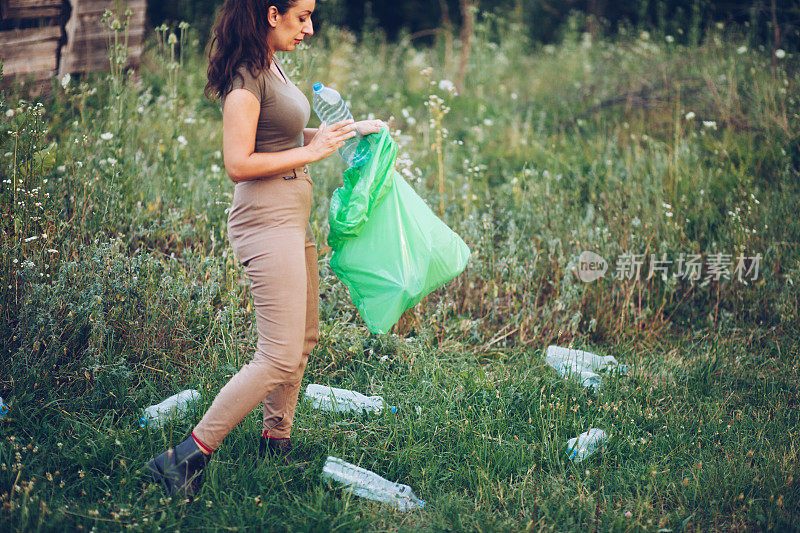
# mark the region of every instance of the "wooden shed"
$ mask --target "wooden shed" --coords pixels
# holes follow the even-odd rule
[[[107,45],[108,26],[101,21],[104,11],[109,9],[123,21],[126,9],[131,11],[128,30],[128,65],[138,67],[142,54],[145,29],[147,0],[0,0],[0,58],[3,62],[4,75],[2,85],[7,85],[13,80],[25,80],[31,82],[33,92],[38,92],[50,85],[49,79],[54,75],[75,74],[107,69],[109,65]]]

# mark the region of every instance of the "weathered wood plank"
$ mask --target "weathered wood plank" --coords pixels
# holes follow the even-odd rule
[[[2,49],[0,52],[0,57],[4,57],[6,52],[12,47],[22,47],[44,40],[58,39],[61,35],[61,28],[56,25],[51,27],[25,29],[17,29],[4,31],[0,32],[0,46]]]
[[[29,74],[33,74],[35,79],[42,79],[53,75],[57,68],[57,54],[61,32],[60,27],[45,27],[21,30],[12,30],[0,32],[0,56],[3,60],[4,66],[4,75],[9,77]]]
[[[114,11],[114,2],[107,0],[71,0],[73,7],[75,13],[80,15],[87,14],[92,14],[96,13],[102,15],[106,9]],[[131,23],[138,13],[144,13],[146,10],[146,0],[128,0],[127,4],[118,15],[122,17],[124,13],[125,9],[129,9],[133,12],[131,18]]]
[[[0,32],[0,58],[4,63],[4,86],[16,76],[33,78],[35,85],[43,87],[48,84],[46,79],[56,74],[81,73],[110,68],[107,53],[109,28],[100,20],[107,9],[114,11],[116,17],[122,18],[126,8],[132,12],[128,29],[128,66],[137,67],[141,61],[144,46],[147,0],[131,0],[119,2],[121,8],[120,12],[115,11],[118,4],[115,0],[68,0],[71,10],[70,18],[64,27],[57,26]],[[0,0],[0,14],[4,19],[21,20],[29,16],[42,17],[50,14],[50,22],[57,24],[65,9],[62,0]],[[62,33],[66,33],[66,44],[61,39]],[[61,62],[58,61],[60,44]]]
[[[85,72],[108,68],[107,48],[108,28],[101,20],[102,16],[106,9],[114,9],[115,2],[108,0],[69,0],[73,9],[72,15],[66,25],[67,43],[62,49],[61,64],[59,70],[60,74],[71,72]],[[130,9],[132,13],[128,30],[128,65],[137,66],[141,59],[145,31],[146,7],[146,0],[130,0],[122,5],[120,14],[115,12],[115,16],[122,16],[126,9]]]
[[[6,69],[6,73],[8,73],[9,66],[18,62],[23,63],[27,61],[35,61],[42,62],[41,58],[45,58],[46,62],[56,62],[58,43],[51,41],[40,41],[30,44],[23,48],[15,47],[3,52],[2,58]]]
[[[62,0],[2,0],[1,4],[2,20],[56,17],[62,14],[63,8]]]

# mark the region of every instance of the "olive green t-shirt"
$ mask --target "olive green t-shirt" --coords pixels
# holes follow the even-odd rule
[[[275,152],[303,146],[303,131],[310,117],[310,107],[307,97],[287,78],[285,83],[282,77],[270,69],[260,72],[254,77],[245,65],[240,65],[228,92],[240,88],[244,88],[256,96],[261,106],[256,133],[255,152]],[[281,72],[286,73],[279,60],[272,57]],[[221,104],[223,109],[227,94],[221,98]]]

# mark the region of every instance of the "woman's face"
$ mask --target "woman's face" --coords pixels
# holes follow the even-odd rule
[[[315,0],[296,0],[298,1],[283,14],[279,14],[276,7],[270,5],[268,13],[268,22],[271,27],[268,37],[268,43],[272,51],[291,51],[307,36],[313,35],[313,25],[310,17],[315,8]]]

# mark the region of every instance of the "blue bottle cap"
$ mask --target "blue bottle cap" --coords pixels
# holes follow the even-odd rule
[[[390,406],[390,412],[394,414],[395,413],[397,413],[397,409],[398,410],[396,406]]]
[[[324,87],[322,83],[321,82],[317,82],[313,84],[313,88],[312,86],[314,92],[320,92],[323,88]]]

